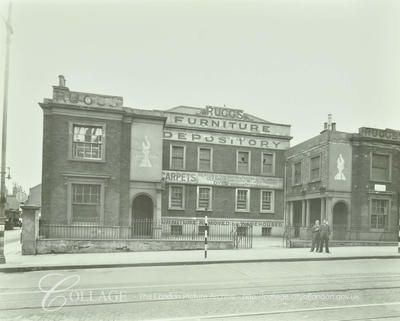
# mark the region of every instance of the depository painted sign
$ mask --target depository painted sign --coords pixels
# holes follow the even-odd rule
[[[275,138],[270,138],[266,137],[264,138],[242,135],[238,135],[214,133],[207,132],[193,131],[181,129],[165,129],[164,132],[163,138],[166,139],[178,141],[187,141],[192,142],[213,144],[228,145],[238,146],[245,147],[262,148],[275,149],[289,149],[289,141]]]
[[[264,177],[254,176],[238,175],[220,174],[210,173],[194,172],[172,171],[163,171],[163,177],[167,183],[187,184],[220,186],[231,187],[265,188],[274,189],[283,189],[283,179],[276,177]]]

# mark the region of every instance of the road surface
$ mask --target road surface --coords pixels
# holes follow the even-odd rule
[[[25,273],[0,273],[0,320],[172,320],[327,320],[400,320],[400,260],[395,259],[273,263],[255,263],[146,267],[82,270],[29,272]]]

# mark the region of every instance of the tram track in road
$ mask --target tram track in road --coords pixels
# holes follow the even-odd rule
[[[341,293],[361,292],[385,290],[393,291],[394,290],[400,290],[400,286],[373,286],[375,287],[337,288],[333,288],[316,290],[300,291],[278,291],[268,292],[260,291],[241,294],[202,294],[198,292],[187,292],[167,291],[146,293],[134,292],[123,292],[127,298],[132,297],[141,299],[133,299],[120,302],[105,302],[100,299],[104,294],[90,292],[90,303],[76,303],[63,305],[63,308],[67,308],[86,307],[103,305],[145,304],[160,302],[174,302],[208,300],[227,300],[255,298],[262,299],[278,297],[303,296],[313,296],[326,294],[331,295],[337,295]],[[27,310],[42,309],[42,305],[33,305],[35,306],[11,307],[0,307],[0,311]],[[213,291],[231,291],[233,288],[218,288]],[[250,289],[265,289],[265,286],[257,286]],[[89,298],[87,297],[81,301],[87,302]],[[244,290],[238,287],[233,290]],[[83,291],[82,288],[77,291]],[[69,292],[65,292],[67,295]]]
[[[161,319],[152,319],[140,320],[143,321],[191,321],[214,320],[233,320],[237,319],[250,320],[265,316],[278,316],[303,313],[324,312],[336,310],[344,310],[379,307],[400,306],[400,301],[395,302],[365,304],[353,305],[331,306],[311,308],[281,310],[264,311],[249,313],[224,314],[216,315],[207,315],[186,317]],[[400,318],[400,314],[381,316],[361,317],[351,318],[329,319],[336,321],[350,321],[373,320],[379,320],[393,318]]]

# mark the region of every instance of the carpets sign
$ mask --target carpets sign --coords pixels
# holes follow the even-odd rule
[[[222,174],[210,173],[194,172],[172,171],[163,171],[163,177],[166,183],[188,184],[233,187],[263,188],[274,189],[283,189],[283,179],[276,177],[262,177],[256,176],[236,175]]]

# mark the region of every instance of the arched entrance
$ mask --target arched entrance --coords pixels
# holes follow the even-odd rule
[[[148,238],[152,236],[153,214],[153,203],[152,199],[148,196],[144,194],[140,194],[134,198],[132,205],[132,216],[133,236],[139,238]]]
[[[347,233],[348,213],[348,208],[345,202],[341,201],[339,201],[334,205],[333,210],[333,223],[332,221],[333,229],[333,239],[340,240],[345,240],[346,238]]]

